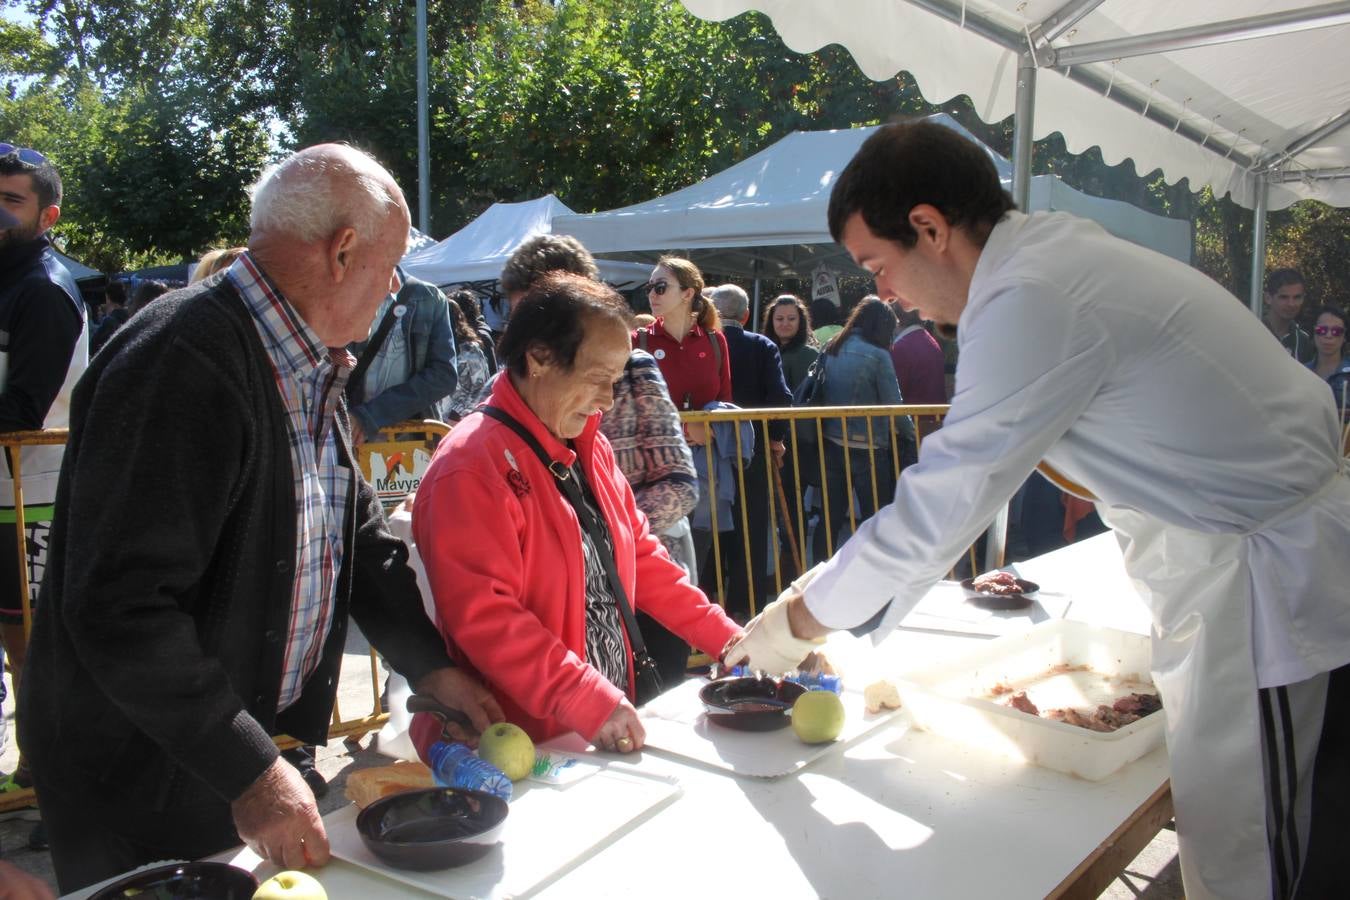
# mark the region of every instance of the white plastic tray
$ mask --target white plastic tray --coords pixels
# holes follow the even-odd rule
[[[918,727],[963,744],[1090,780],[1101,780],[1164,743],[1165,712],[1154,713],[1114,732],[1101,733],[1020,712],[989,698],[990,690],[999,683],[1014,684],[1035,679],[1057,664],[1087,665],[1094,673],[1137,684],[1094,689],[1087,679],[1064,679],[1056,686],[1061,692],[1042,707],[1068,705],[1088,707],[1135,690],[1153,690],[1148,676],[1151,656],[1148,637],[1061,619],[1039,624],[1024,633],[996,638],[966,656],[942,665],[902,675],[897,684],[903,702]],[[1075,704],[1071,694],[1080,689],[1083,695]]]
[[[700,678],[687,680],[646,704],[639,713],[646,732],[646,746],[675,754],[687,759],[739,774],[763,778],[779,777],[793,772],[890,719],[895,711],[887,710],[875,715],[867,715],[862,694],[846,688],[841,695],[846,715],[845,725],[839,739],[830,743],[809,745],[802,742],[790,726],[779,730],[762,732],[740,731],[710,723],[698,695],[707,680]]]
[[[634,821],[679,795],[680,788],[672,779],[604,769],[576,783],[559,787],[517,781],[501,843],[485,856],[465,866],[430,872],[403,871],[384,864],[365,847],[355,827],[357,809],[354,803],[323,818],[334,856],[399,881],[456,900],[484,900],[528,896],[588,856]]]

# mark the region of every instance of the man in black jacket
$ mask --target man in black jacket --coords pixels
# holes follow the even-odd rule
[[[28,431],[67,425],[72,388],[86,366],[88,353],[83,301],[74,279],[53,253],[47,234],[59,219],[62,187],[59,171],[40,151],[0,143],[0,329],[0,432]],[[52,511],[63,450],[62,446],[26,446],[20,454],[30,599],[37,602],[45,569]],[[16,549],[15,487],[7,457],[0,458],[0,638],[17,684],[25,666],[26,650],[19,555]],[[25,758],[21,755],[18,765],[0,789],[32,786]],[[40,849],[45,841],[40,823],[30,835],[30,845]]]
[[[771,504],[774,500],[768,466],[781,466],[785,453],[786,424],[782,420],[770,422],[767,436],[769,452],[765,452],[765,432],[757,425],[755,452],[744,468],[745,489],[733,509],[735,529],[722,544],[729,559],[727,599],[728,612],[744,620],[777,595],[775,579],[768,574],[769,530],[774,518]],[[745,331],[744,326],[749,316],[749,298],[744,290],[732,283],[711,289],[711,297],[723,321],[723,331],[727,341],[734,403],[742,408],[753,409],[790,406],[793,398],[784,378],[780,354],[774,342],[764,335]],[[747,572],[741,499],[748,528],[750,555]],[[750,609],[748,599],[750,582],[754,584],[755,610]]]
[[[502,714],[484,687],[452,667],[443,640],[425,615],[405,546],[389,533],[375,496],[353,463],[342,386],[354,362],[344,346],[366,335],[376,306],[397,285],[393,268],[403,252],[409,221],[403,194],[379,163],[350,147],[323,145],[296,153],[264,176],[254,193],[249,249],[225,275],[164,296],[114,335],[76,388],[52,536],[50,573],[32,640],[19,735],[30,755],[59,885],[64,893],[154,859],[202,857],[243,841],[281,867],[325,863],[329,847],[310,789],[294,768],[279,758],[271,736],[285,733],[307,743],[326,742],[349,616],[417,690],[468,713],[480,730]]]

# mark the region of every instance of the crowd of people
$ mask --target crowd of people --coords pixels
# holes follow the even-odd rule
[[[1350,623],[1342,548],[1327,556],[1315,536],[1350,536],[1340,445],[1350,383],[1342,308],[1304,309],[1304,278],[1288,268],[1269,275],[1267,333],[1207,278],[1062,215],[1026,216],[1013,209],[984,153],[937,125],[881,128],[841,175],[830,205],[830,229],[878,287],[847,310],[784,293],[767,306],[757,334],[744,288],[710,284],[689,258],[661,257],[644,287],[652,318],[641,325],[575,239],[545,234],[523,242],[500,275],[505,324],[493,334],[472,291],[445,292],[400,270],[410,221],[402,189],[373,157],[343,144],[307,147],[269,168],[254,189],[247,245],[210,252],[179,291],[147,281],[95,323],[48,239],[60,215],[61,175],[41,152],[0,143],[0,430],[70,427],[66,446],[25,446],[21,460],[33,632],[25,641],[20,560],[6,552],[0,633],[16,686],[22,762],[7,784],[35,788],[60,889],[72,891],[156,859],[202,857],[243,842],[284,868],[324,864],[330,851],[314,798],[325,786],[304,749],[282,758],[272,738],[285,733],[310,747],[326,740],[349,621],[418,692],[464,712],[477,730],[508,719],[540,741],[573,730],[604,750],[631,753],[646,741],[637,707],[685,672],[689,649],[779,673],[799,665],[827,631],[893,628],[1046,459],[1092,491],[1155,608],[1155,676],[1164,691],[1187,890],[1260,880],[1291,896],[1301,868],[1327,879],[1345,813],[1311,792],[1312,776],[1340,779]],[[419,486],[411,516],[436,615],[427,617],[407,546],[390,533],[377,496],[356,465],[358,446],[410,418],[453,422]],[[827,416],[818,434],[820,467],[801,465],[799,430],[785,420],[682,422],[680,412],[952,402],[948,417]],[[1276,744],[1302,752],[1287,760],[1290,817],[1270,813],[1263,759]],[[795,507],[814,508],[809,555],[784,572]],[[419,751],[460,729],[420,715],[411,732]],[[0,535],[15,545],[14,483],[1,472]],[[950,397],[944,338],[962,349]],[[1184,385],[1204,408],[1167,402]],[[1272,459],[1305,463],[1270,478]]]

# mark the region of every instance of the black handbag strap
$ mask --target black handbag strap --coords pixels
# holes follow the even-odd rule
[[[551,459],[537,439],[515,418],[500,408],[485,404],[475,410],[509,427],[525,442],[554,477],[560,491],[573,507],[582,526],[590,537],[603,566],[625,626],[636,664],[635,674],[647,656],[647,650],[626,593],[618,575],[613,553],[605,552],[604,525],[586,504],[582,495],[583,486],[579,483],[580,469],[574,471],[561,463]]]
[[[407,303],[396,298],[382,318],[376,330],[370,338],[348,380],[348,384],[363,392],[363,381],[365,374],[382,347],[389,333],[406,308]]]

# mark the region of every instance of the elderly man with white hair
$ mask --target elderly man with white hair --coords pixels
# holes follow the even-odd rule
[[[322,865],[330,853],[312,793],[296,770],[279,757],[272,736],[286,734],[308,743],[326,742],[349,617],[415,688],[467,713],[481,730],[502,716],[482,685],[453,667],[439,633],[426,617],[404,545],[389,533],[376,498],[354,463],[342,390],[354,362],[344,346],[367,335],[376,306],[397,287],[394,267],[404,251],[410,218],[402,193],[378,162],[349,146],[321,145],[297,152],[266,174],[254,192],[249,249],[225,273],[163,297],[117,334],[74,391],[70,440],[58,489],[47,582],[35,626],[22,698],[21,740],[31,759],[60,889],[66,893],[153,860],[202,857],[243,841],[280,866]]]

